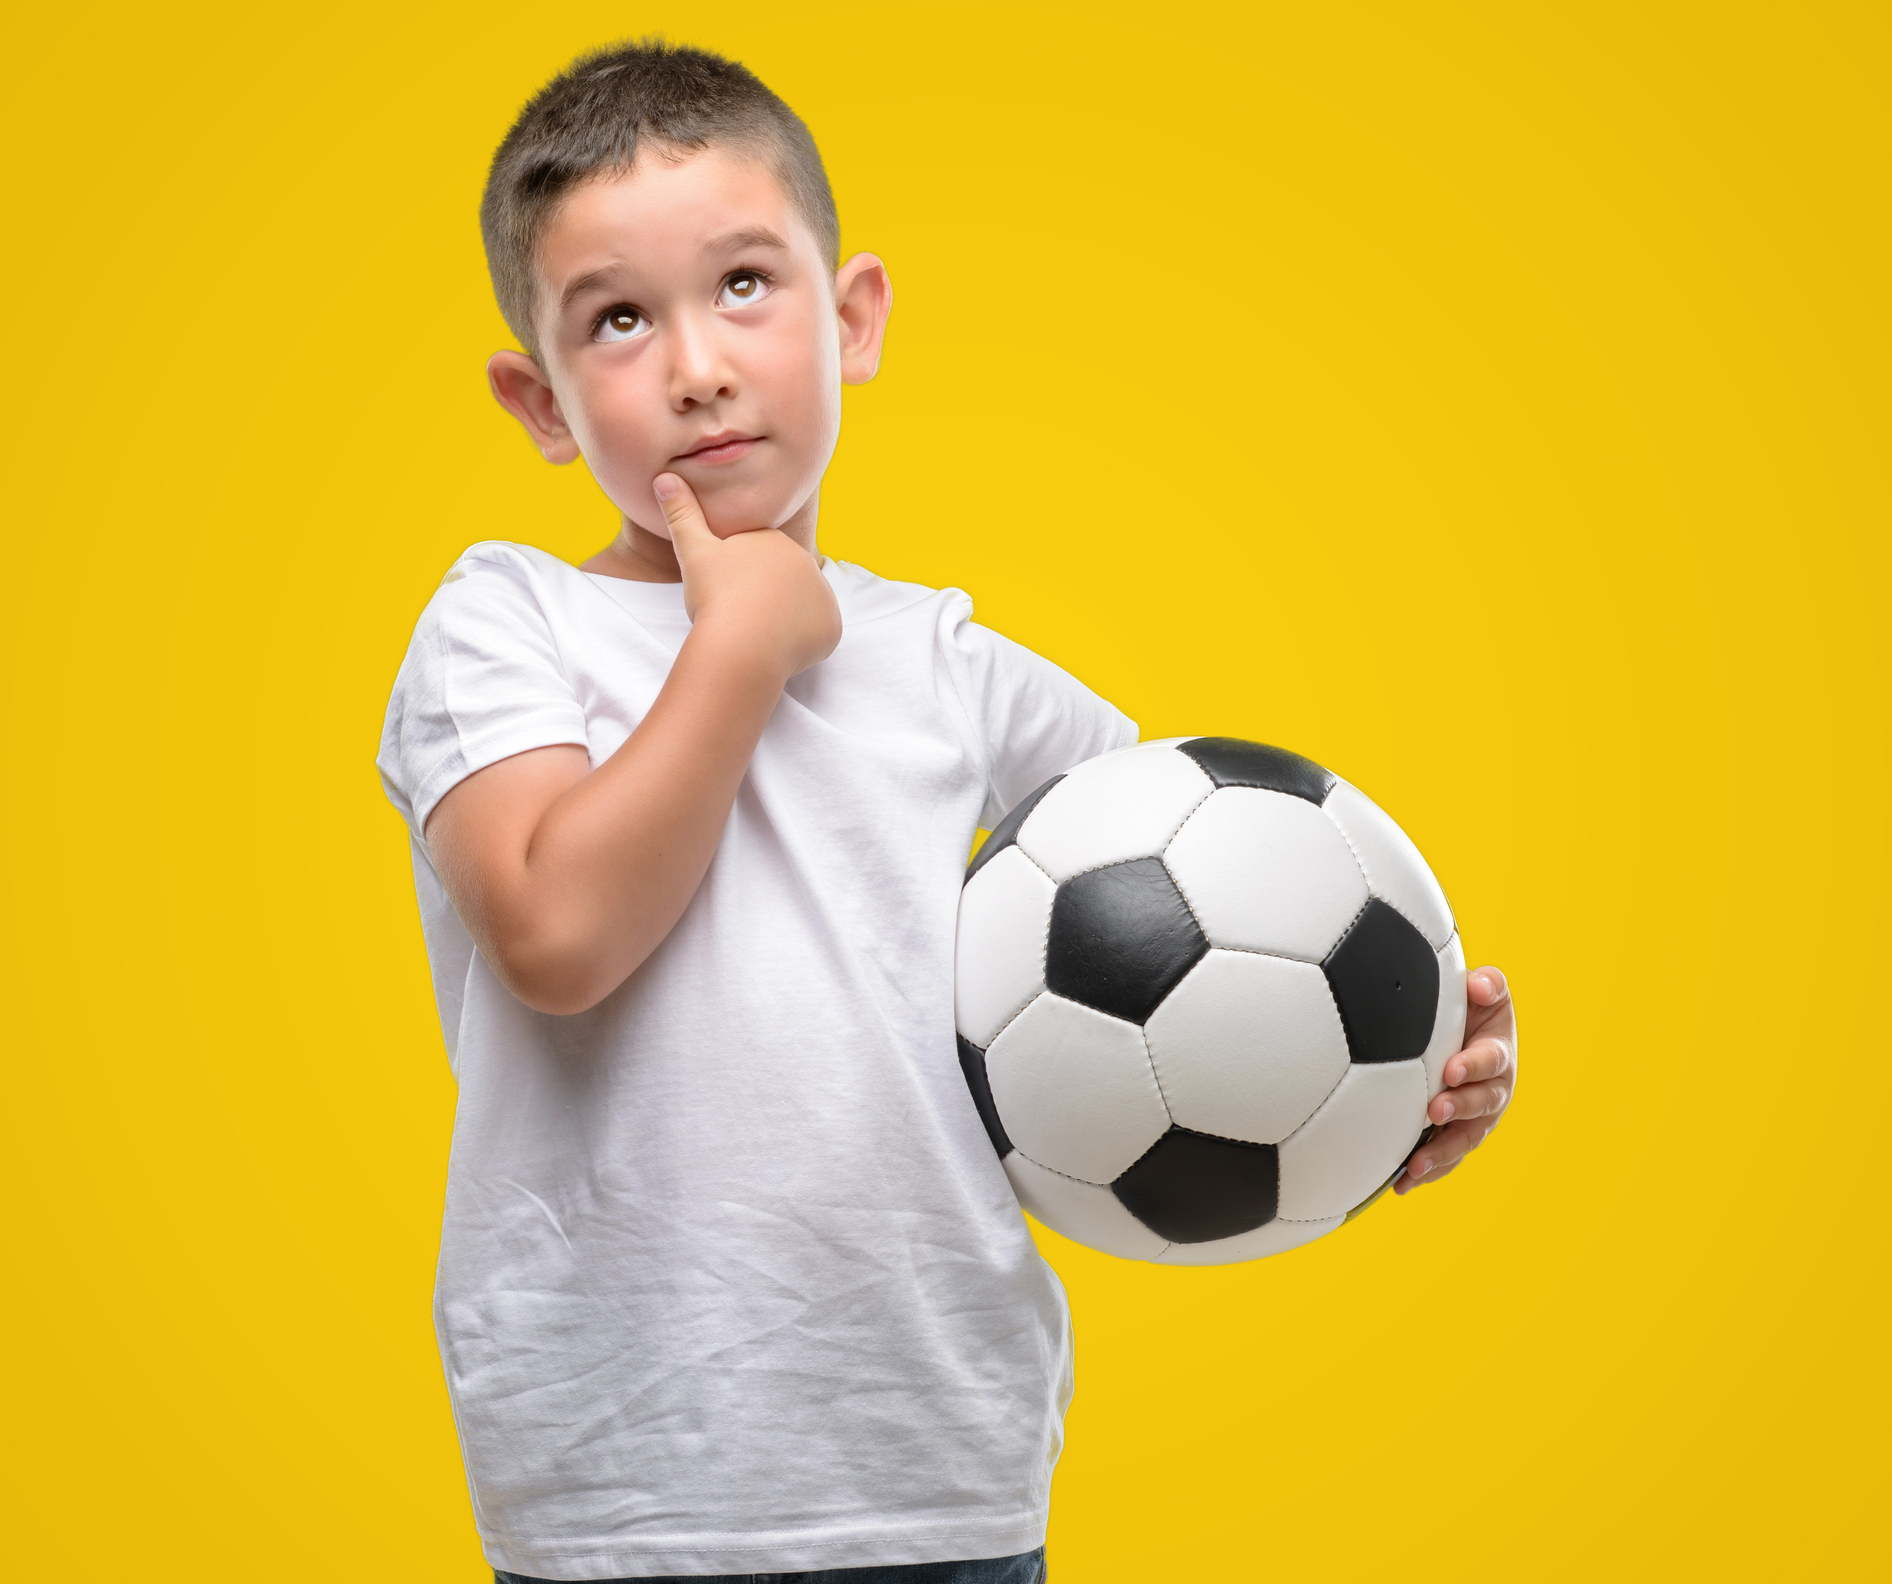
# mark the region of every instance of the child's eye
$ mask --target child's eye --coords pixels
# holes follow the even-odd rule
[[[743,306],[760,300],[770,292],[771,286],[767,278],[758,272],[745,270],[734,273],[725,280],[716,298],[716,306],[723,307]]]
[[[593,333],[593,340],[607,343],[624,341],[646,332],[650,323],[639,309],[621,304],[608,309],[599,319]]]

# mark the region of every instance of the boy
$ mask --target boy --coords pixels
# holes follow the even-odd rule
[[[839,263],[836,212],[813,140],[793,113],[739,65],[653,43],[585,57],[531,101],[494,158],[481,216],[498,299],[524,349],[490,360],[493,391],[553,463],[584,457],[623,521],[614,542],[578,569],[525,546],[487,542],[464,553],[423,615],[393,692],[378,765],[408,825],[435,989],[459,1087],[437,1295],[436,1322],[483,1542],[500,1580],[796,1575],[961,1584],[1039,1581],[1049,1485],[1071,1381],[1063,1292],[1034,1248],[959,1072],[952,1019],[952,940],[959,879],[973,832],[1054,773],[1136,740],[1135,725],[1051,664],[973,624],[965,595],[887,582],[816,552],[818,486],[839,432],[839,385],[874,375],[892,295],[885,267],[867,253]],[[1491,1127],[1509,1094],[1512,1033],[1500,975],[1474,975],[1473,1041],[1432,1112],[1443,1123],[1401,1186],[1444,1172]]]

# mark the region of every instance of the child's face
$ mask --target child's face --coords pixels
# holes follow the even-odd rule
[[[693,488],[714,531],[790,526],[812,546],[815,494],[838,437],[841,384],[872,378],[890,296],[879,260],[857,255],[836,275],[827,271],[814,237],[764,161],[712,147],[675,160],[647,149],[628,174],[586,182],[571,193],[545,228],[540,257],[539,364],[516,353],[497,354],[489,368],[496,393],[555,462],[583,455],[600,486],[631,523],[667,539],[669,532],[651,489],[655,475],[675,471]]]

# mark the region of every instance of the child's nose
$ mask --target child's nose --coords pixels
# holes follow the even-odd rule
[[[695,406],[734,396],[736,383],[734,371],[723,354],[712,327],[686,322],[673,326],[670,390],[672,405],[677,411],[686,411]]]

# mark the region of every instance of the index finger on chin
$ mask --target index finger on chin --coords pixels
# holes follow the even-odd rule
[[[699,546],[705,538],[713,537],[699,501],[686,481],[680,475],[665,471],[653,478],[652,491],[670,532],[670,536],[680,555],[685,553],[685,548]]]

